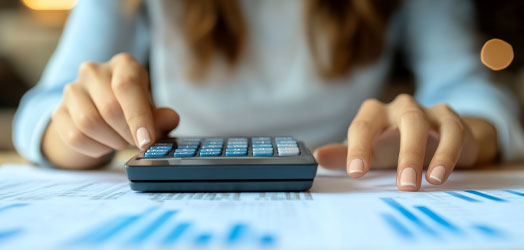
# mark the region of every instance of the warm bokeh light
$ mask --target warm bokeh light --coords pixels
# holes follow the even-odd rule
[[[68,10],[74,7],[77,2],[77,0],[22,0],[25,6],[26,6],[31,9],[36,10]]]
[[[494,38],[486,42],[482,48],[481,53],[481,60],[484,65],[489,68],[496,71],[505,69],[512,63],[514,56],[513,47],[508,43],[500,39]]]

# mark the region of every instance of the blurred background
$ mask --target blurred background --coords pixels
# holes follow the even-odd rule
[[[36,84],[48,60],[54,51],[71,8],[75,5],[76,0],[0,0],[0,150],[12,150],[11,130],[12,119],[18,103],[23,93]],[[498,84],[504,85],[517,94],[521,104],[524,103],[524,52],[519,45],[524,44],[524,15],[522,15],[524,8],[524,1],[514,0],[501,1],[493,0],[475,0],[477,12],[477,21],[479,32],[479,52],[483,42],[495,37],[502,39],[513,45],[515,58],[511,66],[505,70],[498,72],[493,72],[493,77]],[[412,77],[409,71],[404,67],[402,54],[395,57],[396,62],[387,88],[384,92],[382,100],[389,101],[399,93],[414,93]]]

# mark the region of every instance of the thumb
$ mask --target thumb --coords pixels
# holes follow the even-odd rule
[[[321,147],[315,150],[313,154],[319,165],[325,168],[331,169],[335,169],[346,168],[347,149],[347,144],[329,144]]]
[[[168,108],[157,108],[153,111],[153,115],[155,122],[156,138],[159,139],[165,136],[172,130],[177,127],[177,126],[179,122],[179,117],[177,113],[172,109]]]

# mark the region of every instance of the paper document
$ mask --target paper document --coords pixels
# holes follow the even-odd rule
[[[350,179],[342,172],[319,172],[310,192],[263,193],[137,193],[130,190],[125,174],[120,170],[72,172],[15,165],[0,166],[0,249],[82,249],[91,248],[114,249],[170,249],[174,248],[225,249],[339,249],[343,248],[366,249],[524,249],[524,171],[467,171],[454,173],[446,185],[439,188],[425,183],[422,192],[398,192],[395,185],[395,171],[374,171],[361,180]]]

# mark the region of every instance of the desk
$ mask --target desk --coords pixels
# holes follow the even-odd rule
[[[134,247],[147,249],[188,248],[228,248],[236,246],[240,249],[347,249],[524,249],[524,165],[489,166],[472,170],[457,170],[443,187],[424,184],[421,192],[400,192],[395,188],[395,170],[372,170],[363,180],[352,180],[342,171],[319,171],[310,192],[272,193],[137,193],[130,191],[122,166],[137,151],[123,150],[108,169],[93,171],[63,171],[15,165],[0,167],[0,249],[66,249],[81,248],[128,249]],[[12,153],[0,153],[2,163],[24,163],[24,160]]]

